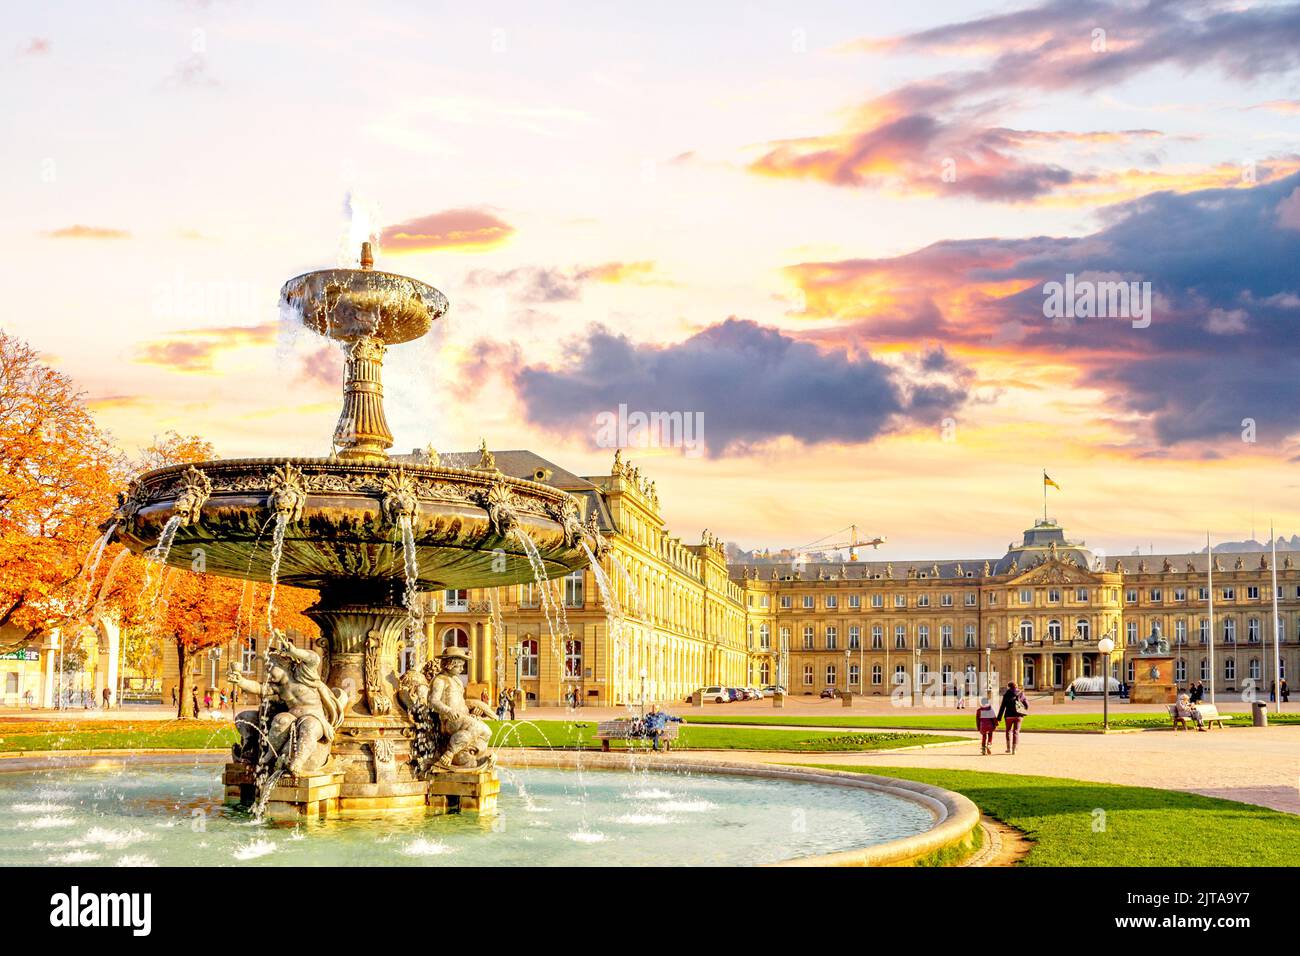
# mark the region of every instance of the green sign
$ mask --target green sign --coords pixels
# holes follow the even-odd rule
[[[39,660],[39,651],[32,649],[24,649],[13,651],[0,654],[0,660],[18,660],[31,662],[35,662]]]

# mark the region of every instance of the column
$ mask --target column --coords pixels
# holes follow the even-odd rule
[[[56,668],[61,642],[61,629],[55,628],[48,632],[46,639],[41,648],[41,652],[45,655],[43,674],[42,689],[40,697],[41,707],[49,709],[56,706],[57,674]]]

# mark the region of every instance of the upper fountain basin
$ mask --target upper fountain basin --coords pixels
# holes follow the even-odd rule
[[[432,323],[448,311],[449,303],[445,296],[431,285],[400,275],[369,269],[338,268],[307,273],[286,281],[281,290],[281,305],[296,313],[304,325],[325,336],[347,342],[367,337],[379,339],[387,344],[396,344],[419,338],[428,332]]]
[[[169,520],[175,518],[175,534],[166,562],[177,567],[194,567],[199,553],[206,571],[233,578],[270,581],[273,531],[278,516],[286,526],[278,581],[294,586],[322,589],[344,586],[401,587],[405,579],[402,527],[410,520],[419,589],[491,587],[535,580],[525,546],[515,530],[524,531],[535,544],[546,578],[560,576],[587,565],[583,542],[596,549],[604,543],[582,524],[576,499],[554,487],[485,470],[384,462],[359,462],[317,458],[224,460],[166,467],[140,475],[121,499],[113,520],[117,522],[116,536],[131,550],[140,554],[157,545]]]

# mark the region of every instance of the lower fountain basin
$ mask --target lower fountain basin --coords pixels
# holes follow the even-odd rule
[[[374,821],[331,821],[291,826],[253,823],[246,813],[223,807],[219,765],[206,760],[184,765],[151,763],[143,758],[106,768],[60,767],[0,774],[0,855],[9,865],[334,866],[495,866],[755,865],[850,850],[925,833],[935,825],[935,815],[923,804],[893,794],[831,785],[709,773],[501,768],[502,787],[496,815],[469,814]]]
[[[508,477],[494,471],[380,462],[356,462],[333,459],[239,459],[163,468],[140,475],[117,509],[117,537],[134,552],[155,548],[173,518],[174,536],[166,558],[169,564],[190,569],[200,555],[206,572],[247,580],[270,581],[272,559],[271,538],[277,514],[284,516],[285,532],[278,581],[293,586],[328,590],[335,583],[353,589],[389,583],[399,591],[405,579],[401,524],[410,521],[420,589],[488,587],[531,581],[536,578],[519,531],[527,534],[536,548],[545,578],[561,576],[588,564],[582,546],[585,534],[577,501],[564,492],[544,484]]]

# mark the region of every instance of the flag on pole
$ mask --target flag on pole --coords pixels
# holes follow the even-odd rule
[[[1061,490],[1060,486],[1046,474],[1045,470],[1043,473],[1044,488],[1051,487]]]

